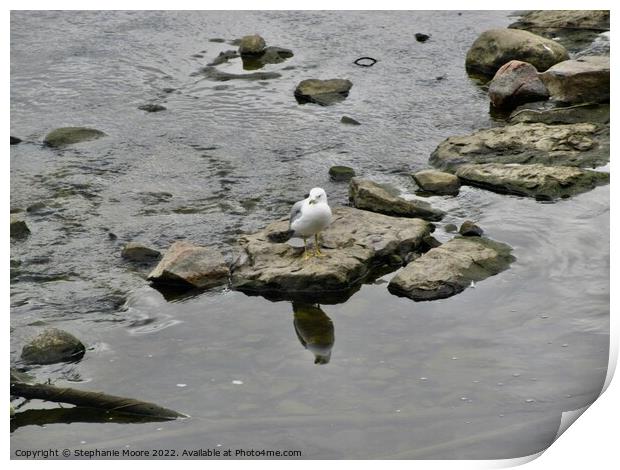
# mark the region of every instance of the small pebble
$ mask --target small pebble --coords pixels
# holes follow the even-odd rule
[[[455,356],[450,359],[454,360],[458,360],[459,358]]]
[[[561,347],[566,347],[569,345],[566,343],[561,345],[563,346]]]
[[[243,381],[239,380],[234,380],[233,379],[232,384],[238,385],[242,385],[243,383]]]
[[[536,400],[529,398],[531,399],[529,399],[524,400],[528,403],[532,403]]]
[[[522,374],[518,373],[513,373],[512,376],[514,377],[518,377]]]
[[[176,384],[176,386],[182,388],[187,386],[187,384],[179,383],[180,384]]]
[[[424,381],[428,380],[428,378],[426,377],[420,377],[419,380]]]

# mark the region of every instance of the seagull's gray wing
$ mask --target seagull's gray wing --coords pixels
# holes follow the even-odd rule
[[[301,200],[301,201],[296,202],[292,207],[290,215],[289,225],[289,229],[290,227],[294,221],[301,217],[302,213],[302,208],[304,201],[305,200]]]

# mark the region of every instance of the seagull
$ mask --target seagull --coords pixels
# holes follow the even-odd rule
[[[319,243],[319,234],[330,225],[332,218],[332,212],[327,202],[327,197],[325,191],[321,188],[316,187],[311,190],[307,198],[297,202],[293,205],[290,216],[288,233],[290,237],[301,237],[304,241],[304,259],[306,260],[313,256],[308,252],[307,245],[307,239],[313,235],[315,236],[314,256],[323,256],[320,250]]]

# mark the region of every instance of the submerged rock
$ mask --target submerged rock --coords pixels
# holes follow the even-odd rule
[[[215,248],[197,246],[185,241],[177,241],[166,252],[163,258],[149,275],[148,280],[157,285],[191,289],[195,288],[204,289],[227,283],[229,273],[229,269],[222,255]]]
[[[341,120],[340,122],[344,124],[353,125],[360,125],[362,124],[358,121],[350,117],[346,116],[342,116]]]
[[[474,222],[467,220],[460,226],[459,233],[464,236],[476,236],[481,237],[484,231],[477,225]]]
[[[596,167],[609,162],[609,147],[598,135],[601,128],[595,124],[583,123],[560,125],[548,125],[540,123],[520,123],[507,126],[481,130],[466,136],[451,137],[442,142],[431,154],[430,163],[439,168],[453,170],[460,165],[471,163],[541,163],[549,165]]]
[[[535,67],[528,63],[515,60],[512,60],[504,65],[498,70],[490,84],[488,93],[491,102],[494,107],[500,109],[512,109],[517,106],[525,103],[545,100],[550,96]]]
[[[540,200],[551,200],[567,197],[590,190],[599,185],[608,184],[610,174],[566,166],[548,166],[540,164],[503,164],[489,163],[477,165],[464,165],[459,167],[456,173],[461,179],[463,183],[502,193],[533,197]]]
[[[276,72],[259,72],[240,74],[229,73],[218,70],[216,67],[210,66],[206,66],[199,71],[208,79],[216,81],[243,80],[267,80],[281,77],[281,74]]]
[[[569,59],[568,53],[564,47],[556,42],[526,31],[514,29],[494,29],[483,32],[475,41],[467,53],[466,60],[466,69],[471,74],[480,74],[486,76],[493,76],[503,65],[512,60],[517,60],[530,63],[540,72],[544,71],[556,63]]]
[[[334,344],[334,326],[332,321],[318,305],[297,302],[293,302],[294,322],[295,331],[302,346],[312,352],[315,357],[315,364],[325,364],[329,363],[331,356],[331,351]]]
[[[167,109],[165,106],[157,104],[146,104],[138,107],[139,110],[145,111],[150,113],[163,111]]]
[[[311,102],[326,106],[342,101],[348,96],[349,91],[353,85],[351,81],[344,79],[331,79],[327,80],[311,79],[301,81],[297,86],[294,93],[295,97],[300,104]]]
[[[239,44],[239,53],[242,55],[256,55],[262,53],[265,48],[266,44],[265,40],[257,34],[241,37]]]
[[[240,57],[240,56],[237,51],[233,50],[228,50],[226,51],[220,52],[217,57],[213,59],[210,63],[206,64],[209,66],[214,66],[219,65],[223,63],[225,63],[230,59],[232,59]]]
[[[10,237],[16,239],[22,239],[26,237],[31,233],[25,221],[18,216],[11,213],[10,220]]]
[[[10,136],[10,145],[16,145],[22,142],[22,139],[18,138],[19,137]]]
[[[287,243],[272,242],[269,234],[285,232],[288,228],[288,217],[274,222],[259,232],[241,237],[239,241],[241,253],[232,269],[232,283],[235,288],[248,293],[261,294],[272,298],[302,300],[324,303],[339,301],[345,298],[376,270],[386,266],[391,255],[395,254],[404,258],[407,253],[422,249],[423,239],[432,232],[432,225],[420,219],[396,218],[348,207],[333,208],[333,222],[321,235],[322,240],[321,247],[324,256],[303,260],[303,247],[296,248]]]
[[[442,195],[454,195],[458,194],[461,183],[456,175],[436,170],[430,169],[420,171],[412,175],[413,178],[420,188],[420,189],[424,191]]]
[[[33,339],[26,345],[22,348],[21,357],[25,362],[39,364],[50,364],[60,362],[65,362],[76,361],[82,358],[85,353],[85,347],[76,337],[65,331],[54,328],[49,328],[44,331]]]
[[[526,13],[516,22],[508,27],[513,28],[527,30],[548,38],[554,38],[572,52],[578,51],[589,44],[598,33],[610,30],[610,10],[538,10]]]
[[[355,169],[345,166],[336,165],[329,168],[329,174],[330,178],[334,181],[350,181],[355,175]]]
[[[608,103],[610,98],[610,61],[609,56],[584,56],[574,60],[568,60],[555,65],[540,76],[554,100],[566,103]]]
[[[537,103],[526,106],[523,106],[518,108],[509,115],[508,122],[513,123],[524,122],[528,123],[537,122],[548,124],[568,124],[588,122],[609,125],[610,119],[609,104],[584,104],[564,107],[552,106],[545,106],[546,103]]]
[[[350,183],[349,190],[349,199],[353,206],[357,208],[388,215],[404,217],[417,217],[433,221],[439,220],[443,217],[444,212],[434,208],[426,201],[412,200],[407,200],[395,194],[390,193],[385,187],[371,181],[359,178],[353,178]]]
[[[47,134],[44,140],[45,144],[51,147],[63,147],[69,145],[98,139],[107,135],[103,132],[96,129],[81,127],[62,127],[64,128],[59,128]]]
[[[400,296],[408,297],[416,301],[425,301],[450,297],[461,292],[470,285],[472,281],[477,282],[499,273],[508,268],[515,259],[511,254],[511,246],[480,237],[457,237],[440,246],[432,249],[406,266],[390,281],[388,288],[391,293]]]
[[[128,242],[123,248],[121,252],[121,256],[126,259],[133,261],[141,262],[145,262],[152,261],[161,257],[161,253],[156,250],[135,242]]]
[[[277,64],[283,62],[294,55],[292,50],[279,47],[272,46],[266,48],[260,53],[256,55],[242,55],[243,67],[246,70],[254,70],[259,69],[269,64]]]

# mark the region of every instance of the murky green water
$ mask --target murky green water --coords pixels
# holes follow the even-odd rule
[[[503,458],[523,456],[544,449],[555,436],[562,411],[580,408],[598,396],[607,370],[609,321],[609,187],[602,188],[550,205],[465,187],[457,198],[429,198],[434,205],[449,212],[443,223],[477,220],[491,238],[512,244],[517,261],[511,269],[447,300],[419,303],[390,295],[385,287],[392,274],[365,286],[344,304],[326,305],[308,322],[308,306],[269,301],[222,289],[171,302],[146,284],[147,269],[133,267],[119,257],[123,243],[136,240],[163,249],[179,238],[219,247],[231,258],[236,236],[283,215],[311,186],[324,186],[333,205],[346,204],[346,184],[329,182],[327,171],[332,164],[352,165],[359,173],[412,191],[409,172],[426,167],[429,154],[442,139],[492,125],[485,93],[467,79],[463,64],[466,50],[481,31],[509,24],[508,12],[438,12],[14,12],[11,16],[11,133],[27,141],[11,148],[11,208],[24,208],[41,201],[46,207],[25,215],[33,234],[24,242],[11,242],[11,258],[22,263],[11,271],[11,363],[20,367],[19,354],[25,341],[47,324],[71,331],[90,347],[81,363],[36,367],[32,374],[61,384],[146,399],[191,415],[191,419],[160,423],[130,424],[76,422],[22,426],[12,433],[11,448],[129,449],[261,449],[300,450],[305,458]],[[283,74],[274,80],[213,82],[194,74],[221,51],[235,47],[207,40],[216,37],[230,39],[258,31],[269,44],[294,49],[293,59],[261,69]],[[347,100],[334,106],[298,105],[292,95],[296,84],[305,78],[348,78],[355,84]],[[46,149],[39,144],[48,130],[65,125],[88,125],[105,131],[109,137],[63,150]],[[136,108],[150,101],[166,105],[167,111],[148,114]],[[378,58],[376,66],[362,69],[351,62],[362,55]],[[340,125],[341,115],[354,116],[363,126]],[[433,34],[423,45],[412,38],[415,31]],[[220,66],[223,71],[239,73],[239,60]],[[56,406],[32,402],[23,409]],[[437,238],[450,238],[439,228]]]

